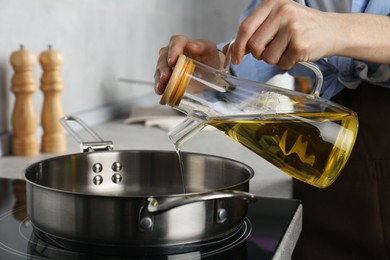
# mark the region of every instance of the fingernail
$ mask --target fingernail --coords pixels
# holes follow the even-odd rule
[[[196,48],[199,47],[199,44],[195,42],[191,42],[190,44],[194,47]]]
[[[167,62],[168,64],[168,66],[172,67],[173,66],[172,62],[172,58],[169,58]]]
[[[166,75],[165,71],[164,73],[163,71],[160,75],[160,80],[164,80],[164,79]]]

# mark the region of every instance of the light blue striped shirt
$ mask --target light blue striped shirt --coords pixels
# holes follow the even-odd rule
[[[325,58],[315,62],[320,68],[324,76],[324,82],[321,93],[321,97],[330,98],[337,94],[345,87],[352,89],[356,88],[364,81],[372,84],[390,88],[390,66],[365,62],[346,57],[335,56],[333,57]],[[368,13],[385,15],[389,15],[390,11],[390,0],[323,0],[322,5],[320,0],[298,0],[296,1],[313,8],[321,6],[323,11],[328,11],[362,13]],[[285,72],[275,66],[256,59],[250,55],[246,55],[241,64],[236,66],[232,65],[232,69],[235,75],[239,77],[245,78],[261,82],[265,82],[276,74]],[[288,72],[293,75],[303,75],[311,72],[302,66],[298,65]],[[243,13],[240,20],[241,22],[262,0],[254,0]],[[349,5],[350,10],[339,10],[344,8]],[[349,1],[342,6],[341,1]]]

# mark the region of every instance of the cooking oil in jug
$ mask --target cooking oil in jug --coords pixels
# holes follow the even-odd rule
[[[167,104],[180,111],[187,114],[187,119],[168,134],[177,148],[207,125],[213,126],[276,166],[283,171],[295,178],[320,188],[328,187],[335,181],[350,156],[356,138],[358,127],[358,118],[354,112],[337,104],[319,97],[319,93],[322,83],[322,74],[312,63],[301,64],[313,69],[317,77],[317,81],[314,93],[309,95],[302,93],[235,77],[229,74],[224,70],[220,71],[182,55],[181,54],[160,103]]]

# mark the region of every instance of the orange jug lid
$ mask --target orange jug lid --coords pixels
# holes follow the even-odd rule
[[[173,106],[177,106],[180,102],[186,88],[189,82],[190,78],[188,75],[193,73],[195,67],[191,60],[192,59],[187,59],[186,55],[181,54],[179,57],[171,76],[169,80],[166,88],[160,100],[160,104],[164,105],[167,104]]]

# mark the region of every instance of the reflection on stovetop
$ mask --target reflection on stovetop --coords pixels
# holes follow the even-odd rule
[[[54,239],[34,229],[27,215],[25,180],[0,179],[0,234],[8,234],[0,236],[0,259],[10,260],[17,259],[106,259],[170,259],[189,259],[272,259],[287,228],[299,205],[299,201],[286,199],[260,198],[249,207],[248,217],[244,222],[241,228],[229,236],[221,240],[199,245],[191,245],[183,250],[177,250],[177,248],[152,248],[142,249],[129,247],[118,251],[110,250],[110,248],[90,248],[86,250],[72,250],[68,247],[63,245],[61,240]]]
[[[250,231],[245,227],[239,232],[237,232],[238,237],[234,236],[229,239],[218,244],[208,247],[201,246],[197,248],[195,245],[190,247],[189,250],[182,250],[185,252],[179,253],[166,254],[160,255],[158,250],[156,252],[153,248],[144,249],[130,248],[126,250],[121,250],[117,252],[113,252],[108,248],[103,248],[98,251],[93,250],[89,250],[89,252],[76,252],[57,247],[47,242],[49,240],[42,239],[33,231],[31,235],[28,246],[28,254],[35,257],[43,257],[49,259],[119,259],[172,259],[246,259],[246,238]]]

